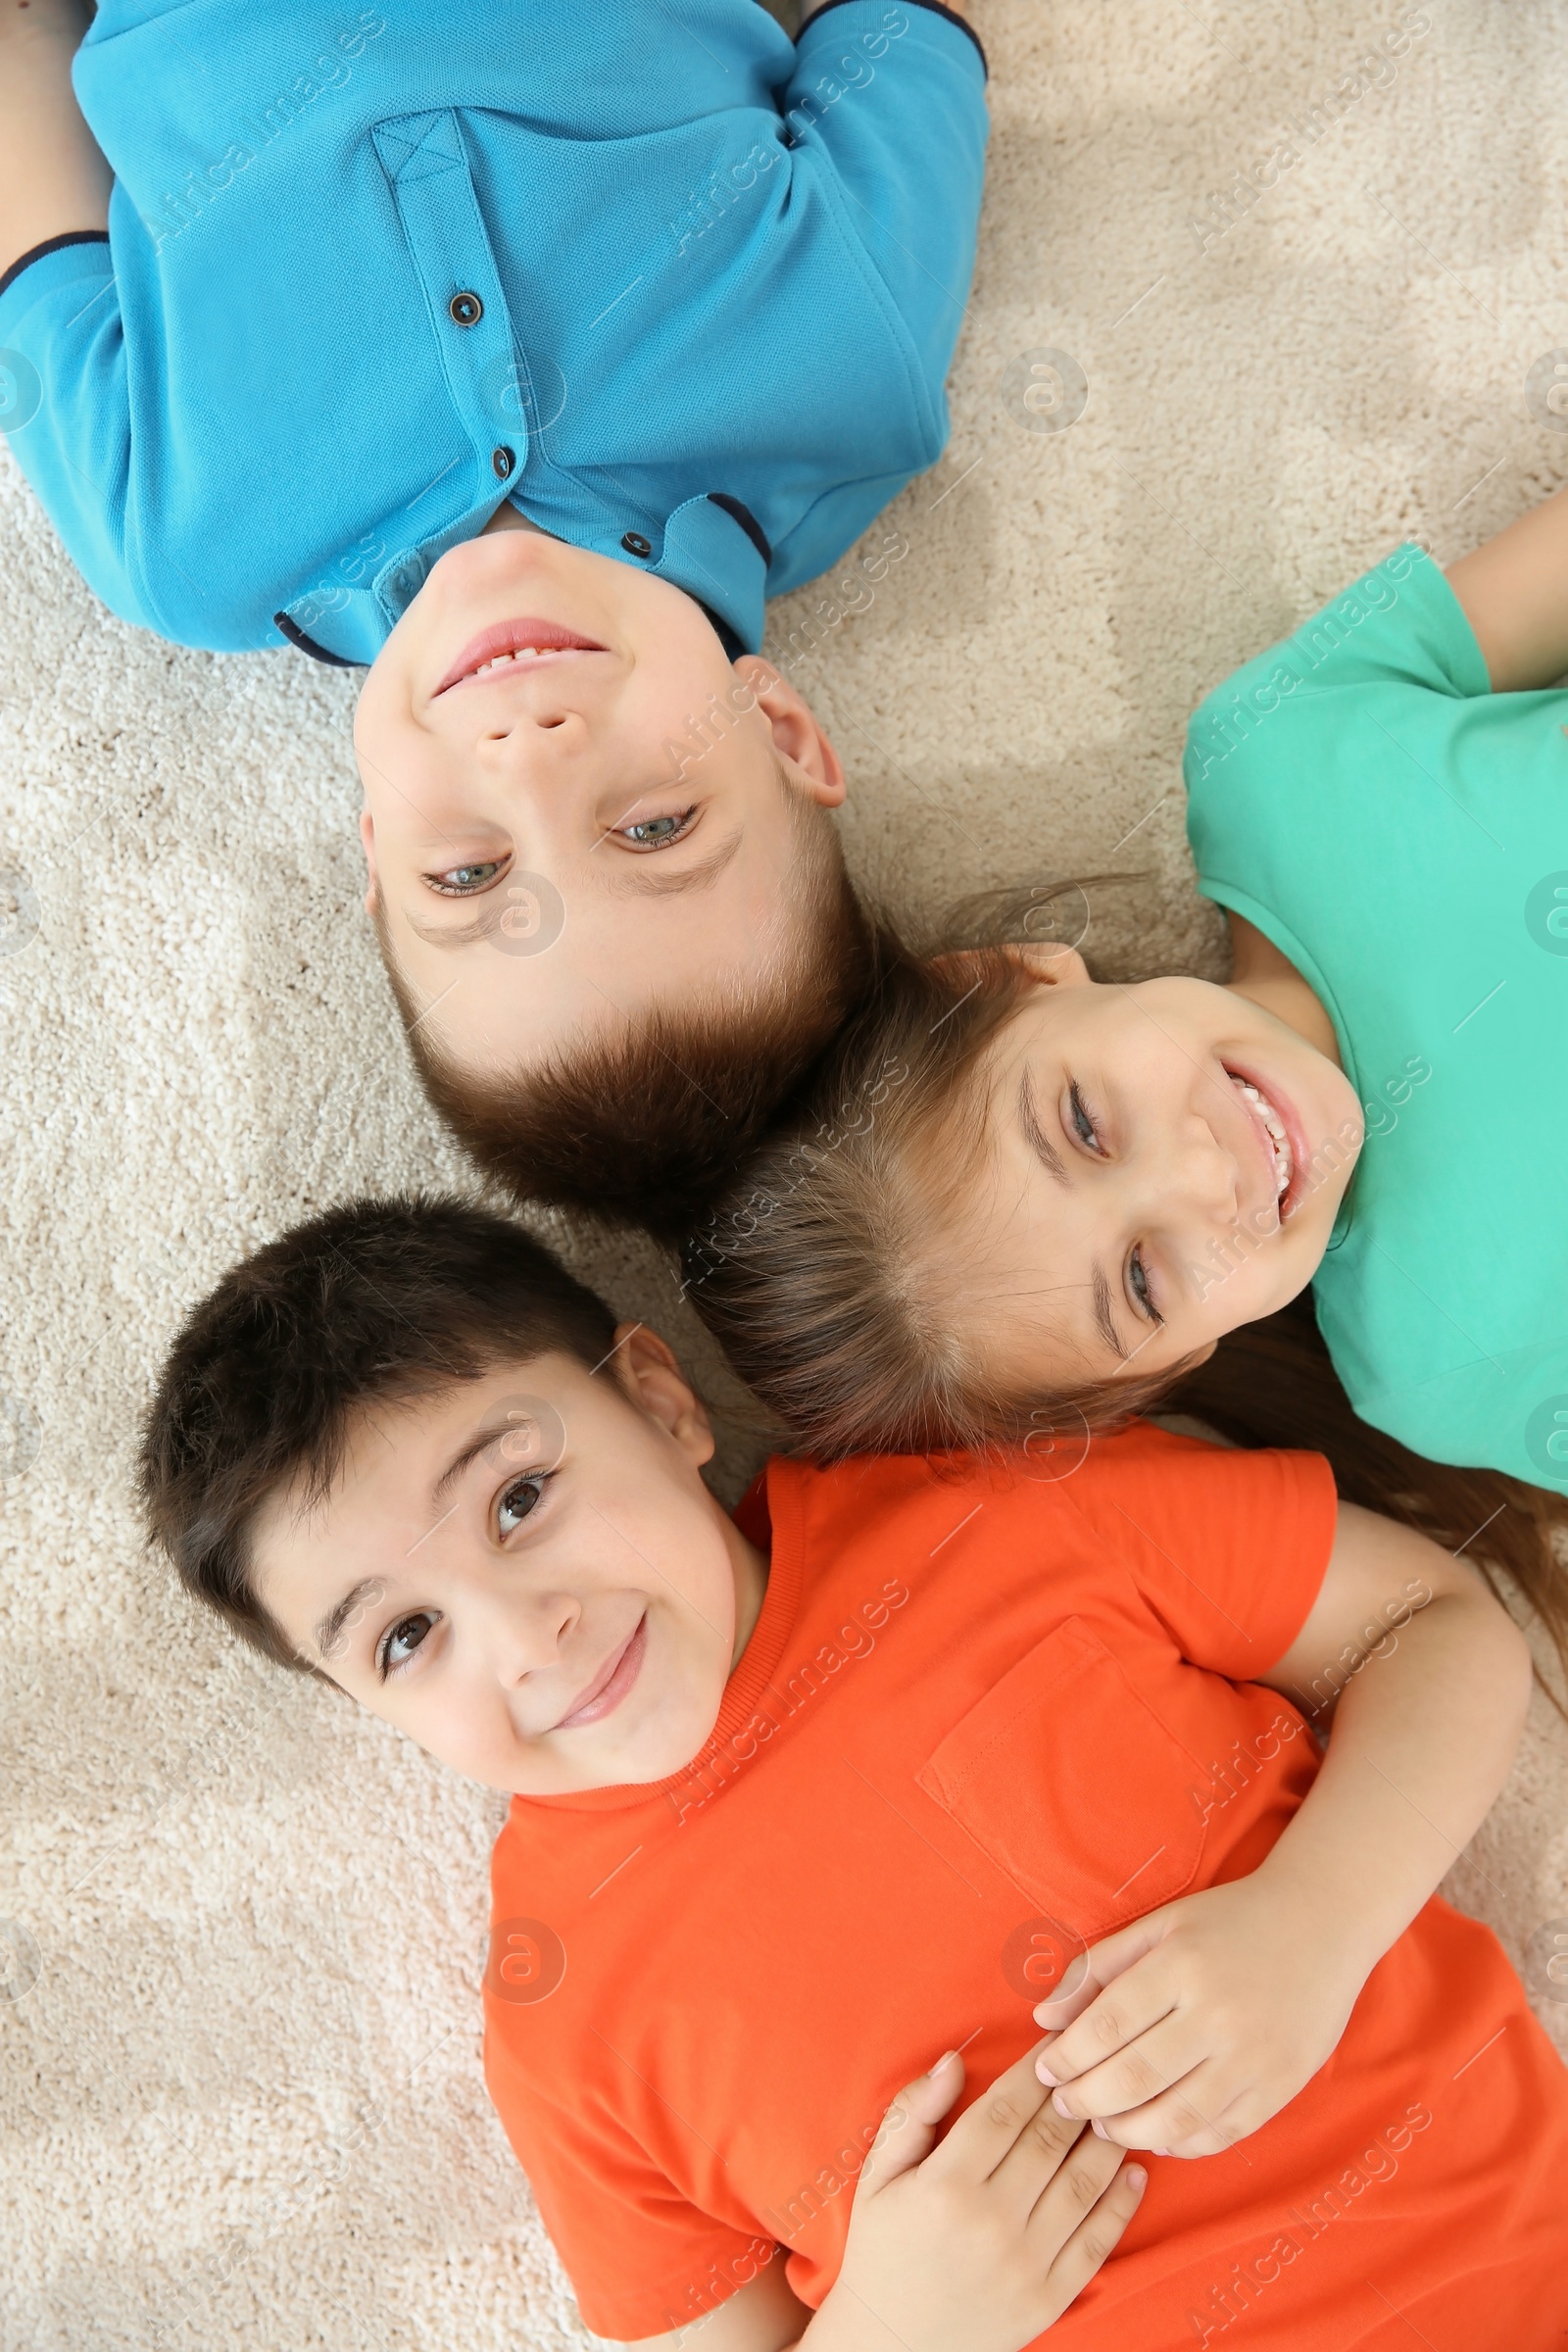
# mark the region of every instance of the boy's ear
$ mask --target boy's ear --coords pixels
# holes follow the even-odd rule
[[[362,810],[359,822],[359,831],[368,870],[368,884],[365,900],[366,911],[371,915],[375,914],[379,889],[375,859],[374,837],[374,822],[369,808]]]
[[[803,698],[765,661],[750,656],[735,663],[736,675],[756,698],[756,707],[771,729],[774,750],[789,766],[788,784],[824,808],[841,806],[846,798],[845,772],[838,753]]]
[[[629,1399],[666,1431],[696,1468],[700,1468],[712,1457],[716,1445],[706,1409],[683,1375],[677,1357],[662,1337],[641,1323],[620,1324],[615,1331],[614,1372]]]

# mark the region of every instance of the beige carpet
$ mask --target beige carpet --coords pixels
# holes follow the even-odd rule
[[[141,1549],[126,1495],[135,1415],[179,1311],[244,1247],[353,1189],[461,1174],[410,1082],[361,908],[347,683],[291,655],[215,660],[122,630],[77,583],[9,461],[0,460],[0,862],[27,876],[0,905],[5,1110],[0,1716],[5,1733],[0,2016],[6,2352],[108,2352],[159,2343],[497,2352],[585,2341],[480,2083],[479,2002],[487,1846],[502,1808],[322,1692],[251,1663],[191,1615]],[[1183,719],[1199,694],[1410,529],[1450,557],[1568,476],[1568,434],[1526,405],[1527,370],[1568,336],[1568,9],[1557,0],[1437,0],[1393,80],[1306,121],[1406,12],[1389,0],[973,0],[994,62],[995,154],[978,281],[956,370],[952,454],[894,513],[909,553],[797,673],[835,728],[854,774],[848,837],[859,871],[918,905],[1021,872],[1143,862],[1155,878],[1119,946],[1213,957],[1214,929],[1191,893],[1178,798]],[[1540,1712],[1511,1786],[1450,1886],[1514,1953],[1568,1907],[1568,1742]],[[656,1257],[632,1247],[582,1260],[624,1306],[693,1344]],[[1226,226],[1213,200],[1284,140],[1293,114],[1298,159]],[[1087,409],[1064,429],[1076,376],[1030,372],[1048,349],[1087,377]],[[775,612],[779,639],[817,600]],[[1542,2009],[1568,2043],[1568,2003]]]

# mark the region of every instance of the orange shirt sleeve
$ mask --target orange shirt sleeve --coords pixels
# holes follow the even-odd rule
[[[1273,1667],[1291,1646],[1318,1596],[1335,1539],[1339,1503],[1329,1463],[1317,1454],[1221,1446],[1140,1423],[1127,1433],[1094,1444],[1083,1466],[1064,1491],[1130,1572],[1189,1661],[1238,1681],[1253,1680]]]
[[[628,2343],[685,2327],[753,2278],[773,2255],[773,2246],[699,2210],[686,2199],[612,2115],[600,2087],[585,2079],[569,2107],[541,2092],[514,2054],[503,2049],[493,2025],[487,2034],[486,2073],[491,2098],[529,2182],[543,2222],[571,2283],[583,2320],[596,2334]]]

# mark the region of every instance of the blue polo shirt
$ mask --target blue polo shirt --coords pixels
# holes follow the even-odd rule
[[[441,553],[478,531],[503,499],[569,543],[634,564],[691,592],[737,646],[760,646],[764,603],[830,566],[947,439],[944,383],[971,278],[987,131],[984,56],[968,27],[931,0],[831,0],[794,44],[756,0],[501,0],[466,9],[414,0],[259,7],[254,0],[104,0],[74,63],[78,103],[115,174],[107,235],[52,239],[0,281],[0,423],[75,563],[115,613],[195,647],[248,651],[293,641],[337,662],[368,662]]]

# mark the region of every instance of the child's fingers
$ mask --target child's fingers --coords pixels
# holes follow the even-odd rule
[[[1034,2166],[1042,2180],[1050,2176],[1083,2129],[1082,2121],[1068,2122],[1056,2115],[1050,2105],[1051,2095],[1035,2073],[1038,2044],[1001,2075],[953,2125],[934,2160],[935,2166],[974,2181],[992,2179],[1022,2142],[1023,2161]],[[1028,2186],[1026,2211],[1038,2193],[1038,2184]]]
[[[1102,2120],[1126,2114],[1162,2094],[1215,2055],[1213,2034],[1180,2011],[1159,2020],[1102,2063],[1074,2078],[1054,2092],[1053,2103],[1060,2115]]]
[[[1034,2010],[1035,2021],[1048,2030],[1062,2031],[1087,2009],[1098,1993],[1156,1946],[1167,1931],[1163,1907],[1090,1946],[1070,1963],[1057,1987]]]
[[[1034,2021],[1048,2032],[1058,2034],[1087,2009],[1103,1987],[1094,1972],[1087,1953],[1081,1953],[1072,1960],[1054,1991],[1037,2004],[1033,2012]]]
[[[1161,2144],[1164,2153],[1186,2159],[1221,2154],[1261,2127],[1277,2109],[1249,2089],[1218,2108],[1204,2090],[1201,2100],[1195,2098],[1188,2103],[1208,2108],[1208,2120],[1192,2133]]]
[[[1249,2089],[1236,2094],[1215,2066],[1198,2066],[1175,2082],[1159,2096],[1095,2123],[1094,2134],[1122,2149],[1139,2148],[1159,2154],[1207,2155],[1221,2153],[1264,2120],[1259,2103]]]
[[[1102,2192],[1123,2161],[1124,2151],[1092,2134],[1081,2122],[1067,2122],[1055,2115],[1041,2091],[1042,2105],[991,2177],[987,2188],[1006,2200],[1046,2260],[1064,2242],[1086,2211]],[[1054,2244],[1044,2243],[1055,2229]]]
[[[1094,1997],[1088,2006],[1056,2035],[1037,2065],[1041,2080],[1054,2086],[1075,2085],[1113,2059],[1172,2013],[1178,1996],[1167,1972],[1156,1963],[1132,1966]],[[1150,2082],[1135,2090],[1134,2097],[1145,2097],[1160,2085]],[[1105,2110],[1069,2104],[1067,2111],[1088,2114]]]
[[[905,2086],[890,2104],[858,2177],[857,2196],[873,2195],[893,2180],[925,2160],[935,2142],[935,2126],[951,2108],[964,2083],[964,2069],[960,2057],[949,2051],[925,2074]]]
[[[1141,2203],[1148,2177],[1144,2166],[1124,2163],[1102,2190],[1089,2210],[1075,2225],[1049,2265],[1049,2290],[1053,2306],[1052,2323],[1073,2302],[1117,2245]],[[1047,2244],[1059,2217],[1044,2218],[1041,2235]]]

